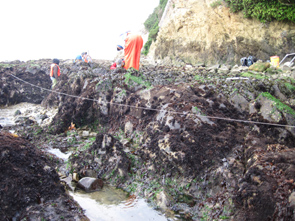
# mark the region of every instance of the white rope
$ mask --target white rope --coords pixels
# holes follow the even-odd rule
[[[255,124],[272,126],[285,127],[295,128],[295,126],[278,124],[272,123],[257,122],[255,121],[242,120],[227,118],[217,117],[211,116],[204,116],[206,117],[210,119],[214,119],[221,120],[236,122],[245,123]],[[8,74],[17,79],[21,81],[34,87],[40,88],[40,89],[58,94],[81,99],[86,100],[98,102],[100,104],[102,104],[99,100],[87,98],[79,96],[71,95],[64,93],[41,87],[30,83],[19,78],[12,74]],[[129,107],[141,109],[146,110],[150,110],[160,112],[167,112],[172,114],[183,115],[188,115],[185,113],[173,111],[165,111],[157,109],[141,107],[138,107],[130,105],[116,103],[106,102],[105,102],[103,103],[110,104],[125,107]],[[201,115],[194,113],[189,113],[201,117],[205,117],[202,115]]]

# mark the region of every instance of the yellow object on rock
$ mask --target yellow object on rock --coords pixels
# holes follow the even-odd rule
[[[280,61],[279,56],[272,56],[271,58],[270,56],[271,64],[271,65],[278,68],[279,66],[279,59]]]

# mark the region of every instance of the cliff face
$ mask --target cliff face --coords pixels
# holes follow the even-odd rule
[[[210,64],[223,63],[240,64],[240,58],[247,56],[252,55],[261,60],[269,60],[271,56],[278,55],[282,59],[286,54],[293,53],[295,48],[295,24],[280,22],[262,23],[255,19],[245,19],[242,13],[231,13],[229,9],[224,4],[212,9],[210,5],[216,0],[170,0],[167,4],[165,13],[160,24],[160,30],[156,41],[152,44],[149,55],[156,59],[162,59],[167,63],[171,62],[175,64],[180,63],[188,63],[192,64],[203,63]]]

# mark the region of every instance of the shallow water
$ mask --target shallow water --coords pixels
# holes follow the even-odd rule
[[[15,125],[15,119],[18,117],[31,117],[31,118],[36,120],[39,125],[45,125],[49,123],[52,118],[53,118],[57,111],[57,109],[46,109],[39,104],[33,104],[25,102],[14,105],[13,105],[6,107],[0,107],[0,125],[3,127],[7,127]],[[39,118],[36,116],[40,114],[44,114],[48,117],[43,121],[37,120]],[[18,109],[21,113],[21,114],[17,116],[13,116]]]
[[[52,149],[45,150],[53,154],[59,158],[64,159],[62,160],[67,161],[69,157],[72,153],[73,152],[70,152],[64,153],[59,150],[60,149],[54,148],[50,148]]]
[[[148,221],[152,220],[159,221],[164,221],[168,220],[165,216],[152,208],[148,204],[145,200],[132,195],[128,197],[127,193],[122,190],[112,187],[108,186],[104,186],[102,190],[96,192],[90,193],[86,193],[82,191],[74,192],[76,193],[71,192],[70,194],[79,204],[85,211],[86,216],[92,221],[118,221],[116,220],[125,221]]]

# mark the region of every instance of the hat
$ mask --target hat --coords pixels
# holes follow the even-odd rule
[[[59,60],[59,59],[54,58],[53,61],[53,63],[57,64],[58,66],[60,61]]]
[[[123,46],[119,45],[117,45],[117,49],[118,51],[123,49]]]

